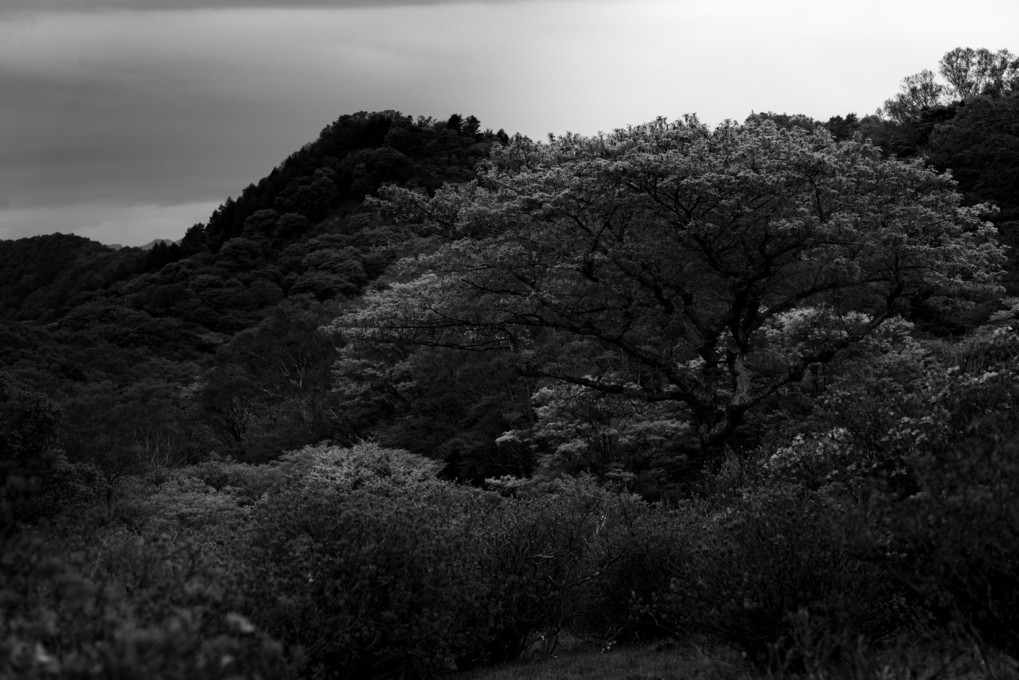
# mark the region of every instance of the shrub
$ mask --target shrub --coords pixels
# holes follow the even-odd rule
[[[942,625],[961,625],[977,640],[1013,656],[1019,656],[1019,494],[1019,428],[1014,415],[1019,402],[1019,342],[1014,321],[1012,327],[984,328],[958,343],[940,348],[942,386],[937,395],[938,412],[926,422],[912,423],[913,444],[902,461],[910,472],[911,485],[908,494],[893,488],[874,495],[873,512],[888,529],[887,566],[894,577],[913,591]]]
[[[284,656],[282,646],[233,609],[240,604],[232,598],[229,573],[219,564],[202,558],[206,549],[180,537],[153,540],[119,530],[111,533],[83,533],[76,537],[24,533],[4,549],[0,570],[0,677],[76,679],[80,678],[204,680],[227,677],[268,678],[292,678],[297,667]]]
[[[886,510],[896,543],[903,557],[898,564],[898,577],[916,591],[942,623],[963,623],[978,639],[1014,657],[1019,657],[1019,439],[1010,413],[1000,413],[997,422],[992,419],[978,426],[978,431],[958,441],[949,451],[929,451],[917,459],[920,492],[901,502],[887,500]]]
[[[461,637],[458,621],[475,619],[460,612],[473,601],[470,582],[465,582],[462,571],[467,533],[458,518],[457,503],[474,492],[427,479],[432,463],[411,455],[367,445],[350,450],[316,448],[292,455],[282,466],[293,475],[280,493],[268,496],[255,505],[250,561],[259,567],[248,585],[249,598],[261,605],[255,619],[287,644],[305,650],[313,677],[345,678],[430,675],[449,665]]]
[[[249,585],[249,600],[263,603],[255,620],[287,644],[305,651],[314,674],[324,677],[419,675],[516,658],[540,637],[552,644],[566,627],[605,641],[638,636],[637,628],[651,629],[630,600],[648,597],[665,580],[659,564],[662,533],[653,530],[656,514],[634,497],[617,495],[583,479],[517,483],[509,495],[458,486],[434,479],[435,465],[410,454],[363,445],[350,450],[315,448],[286,457],[280,467],[293,474],[279,493],[267,495],[254,506],[250,562],[261,566]],[[653,573],[654,579],[640,584],[636,579]]]
[[[244,601],[240,585],[249,580],[247,564],[241,559],[249,512],[230,489],[215,491],[187,468],[178,470],[155,469],[145,477],[127,477],[120,483],[118,500],[109,513],[106,508],[68,507],[47,525],[39,524],[5,540],[0,549],[0,677],[51,678],[286,678],[293,677],[298,664],[284,655],[284,647],[243,616],[253,608]]]
[[[606,515],[607,522],[601,526],[587,562],[588,583],[582,593],[581,610],[572,625],[575,632],[595,640],[604,647],[618,643],[648,642],[662,638],[680,636],[679,622],[662,607],[663,595],[669,593],[673,579],[688,563],[687,546],[684,537],[689,534],[690,514],[682,511],[620,498]]]
[[[879,567],[857,556],[851,548],[852,517],[828,496],[793,485],[772,484],[750,489],[730,507],[703,513],[700,523],[688,522],[686,537],[687,563],[678,565],[662,607],[663,615],[678,630],[711,634],[742,649],[756,664],[769,665],[778,656],[785,657],[796,641],[793,635],[796,617],[807,611],[817,630],[877,638],[894,630],[899,622],[902,599],[895,593]]]
[[[490,623],[482,633],[487,645],[478,661],[498,662],[517,658],[539,635],[554,642],[559,632],[584,614],[595,565],[592,561],[597,546],[613,522],[615,494],[599,488],[587,479],[561,479],[549,483],[525,484],[515,495],[491,506],[478,520],[472,545],[476,554],[474,578],[486,595],[483,610],[489,611]]]
[[[263,565],[255,577],[253,597],[264,604],[257,619],[287,643],[305,648],[315,673],[325,678],[383,677],[394,674],[426,675],[444,666],[449,640],[455,637],[457,600],[470,598],[457,574],[462,553],[455,536],[445,528],[441,507],[422,498],[381,494],[364,490],[343,494],[323,485],[285,493],[259,505],[253,556],[256,564]]]

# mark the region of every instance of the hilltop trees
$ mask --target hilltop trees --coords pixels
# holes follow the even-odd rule
[[[1019,83],[1019,59],[1007,50],[992,52],[984,48],[976,49],[959,47],[945,54],[939,65],[939,71],[959,99],[964,100],[980,95],[991,96],[999,96],[1014,92]]]
[[[860,122],[859,131],[889,153],[902,157],[925,157],[934,168],[951,173],[964,197],[964,204],[993,203],[999,210],[991,219],[1001,232],[1003,242],[1012,248],[1006,289],[1012,294],[1018,290],[1015,273],[1014,226],[1019,217],[1019,193],[1016,189],[1016,162],[1019,151],[1019,57],[1006,50],[996,51],[960,47],[947,52],[939,63],[938,76],[927,70],[906,78],[899,94],[886,102],[876,116],[868,116]]]
[[[937,81],[936,75],[932,71],[925,69],[919,73],[908,76],[904,78],[898,94],[884,103],[884,113],[895,122],[904,123],[918,119],[926,111],[946,104],[946,87]]]
[[[391,182],[434,190],[445,181],[464,181],[472,178],[472,165],[484,158],[492,141],[509,139],[489,131],[480,132],[480,121],[474,116],[452,115],[448,122],[407,116],[395,111],[346,114],[322,130],[318,139],[297,151],[256,184],[249,185],[236,200],[228,199],[211,216],[203,232],[187,240],[192,246],[201,241],[214,252],[228,240],[242,234],[250,238],[260,229],[267,231],[274,246],[284,247],[302,233],[324,221],[333,223],[357,207],[364,196],[371,194],[382,184]],[[305,226],[277,224],[262,217],[249,225],[248,220],[263,210],[274,210],[284,217],[288,214],[304,216],[309,223]]]
[[[925,111],[954,103],[963,102],[979,96],[1003,96],[1014,92],[1019,84],[1019,59],[1007,50],[992,52],[984,48],[976,49],[958,47],[945,54],[939,64],[939,72],[944,82],[939,81],[936,74],[927,69],[904,78],[898,95],[885,102],[884,113],[899,124],[918,120]]]
[[[926,152],[931,162],[937,167],[950,169],[959,186],[971,200],[993,202],[1001,211],[995,221],[1000,223],[1019,219],[1019,96],[1001,97],[980,96],[973,99],[959,109],[950,123],[938,126],[932,132]]]
[[[970,137],[971,118],[985,118],[989,109],[997,109],[988,122],[995,133],[999,132],[1003,120],[1008,121],[1009,102],[1019,94],[1019,59],[1007,50],[995,52],[982,48],[976,49],[958,47],[945,54],[939,63],[938,74],[926,69],[903,79],[899,94],[885,101],[877,115],[867,117],[862,122],[861,131],[889,152],[901,157],[927,155],[939,169],[954,168],[957,162],[982,168],[989,162],[984,174],[992,176],[1009,163],[1007,158],[971,159],[964,149],[954,148],[946,154],[939,151],[938,133],[961,126]],[[972,188],[960,179],[961,190],[967,194]]]
[[[546,382],[571,384],[590,392],[663,405],[691,426],[691,450],[710,453],[734,442],[752,415],[822,365],[838,357],[919,301],[947,308],[996,291],[1003,258],[992,227],[980,218],[985,207],[962,208],[953,181],[919,163],[883,159],[879,149],[861,141],[836,142],[827,132],[777,128],[770,120],[724,125],[712,130],[690,118],[675,123],[662,120],[593,138],[570,135],[543,144],[522,140],[496,149],[474,184],[444,187],[431,198],[406,189],[386,189],[378,206],[395,220],[410,223],[436,239],[432,251],[400,262],[397,281],[365,296],[363,304],[335,320],[331,328],[353,343],[451,347],[470,352],[501,351],[515,354],[521,374]]]

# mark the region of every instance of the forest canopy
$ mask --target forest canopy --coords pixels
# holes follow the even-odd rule
[[[382,191],[376,207],[391,219],[433,236],[434,249],[401,260],[393,284],[367,293],[359,305],[334,321],[330,329],[354,343],[437,346],[468,351],[512,351],[523,374],[641,401],[667,404],[673,417],[689,423],[702,450],[718,450],[741,428],[747,415],[812,370],[835,359],[920,303],[945,308],[963,306],[999,292],[1004,255],[985,216],[993,210],[985,205],[963,207],[952,180],[919,162],[889,159],[865,140],[836,141],[827,131],[779,127],[767,119],[709,128],[693,118],[672,122],[663,119],[596,137],[570,135],[539,144],[524,139],[494,150],[474,183],[446,186],[433,196],[393,186]]]

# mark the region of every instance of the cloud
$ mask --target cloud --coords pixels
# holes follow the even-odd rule
[[[272,167],[309,140],[340,112],[324,113],[320,104],[301,92],[304,55],[289,63],[265,46],[270,44],[296,55],[301,53],[273,35],[271,18],[261,22],[237,13],[136,14],[123,12],[104,15],[53,15],[20,25],[0,24],[0,129],[16,132],[0,136],[0,191],[14,204],[25,208],[82,204],[91,202],[168,204],[190,201],[197,196],[218,196],[222,200],[268,173]]]
[[[6,0],[0,12],[1,17],[5,11],[18,13],[51,12],[85,12],[118,10],[141,11],[184,11],[200,9],[327,9],[362,8],[407,7],[458,4],[492,4],[511,3],[517,0],[214,0]]]
[[[447,116],[455,111],[477,114],[484,122],[516,132],[511,119],[496,114],[509,92],[497,94],[504,74],[525,75],[532,69],[523,60],[464,58],[470,51],[480,56],[489,45],[504,54],[530,15],[519,17],[504,34],[483,25],[488,16],[481,7],[358,12],[261,10],[45,15],[26,23],[0,25],[0,129],[17,132],[0,136],[0,192],[23,209],[89,204],[174,204],[211,196],[224,200],[261,178],[340,115],[361,110],[397,109],[413,115]]]

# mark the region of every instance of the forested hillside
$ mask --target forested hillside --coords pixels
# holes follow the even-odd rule
[[[343,116],[266,177],[223,204],[205,225],[195,225],[179,244],[115,251],[78,237],[57,235],[0,243],[4,284],[0,289],[4,332],[11,340],[0,345],[5,372],[25,388],[45,396],[62,411],[59,436],[72,460],[90,461],[105,458],[175,464],[198,460],[214,452],[240,460],[269,460],[288,448],[328,438],[334,426],[326,416],[333,342],[317,331],[398,257],[414,251],[417,234],[384,223],[361,206],[362,199],[388,181],[432,192],[445,182],[467,181],[494,141],[508,137],[480,131],[474,118],[437,122],[386,112]]]
[[[1015,672],[1019,665],[1019,429],[1019,301],[1019,60],[1009,53],[959,48],[932,70],[908,77],[878,113],[816,119],[766,112],[711,128],[692,117],[651,121],[591,137],[570,134],[539,141],[485,129],[473,115],[437,120],[387,112],[345,115],[174,243],[119,249],[63,234],[0,242],[0,678],[313,678],[434,677],[516,659],[568,636],[600,649],[659,641],[711,641],[742,673],[837,677]]]

